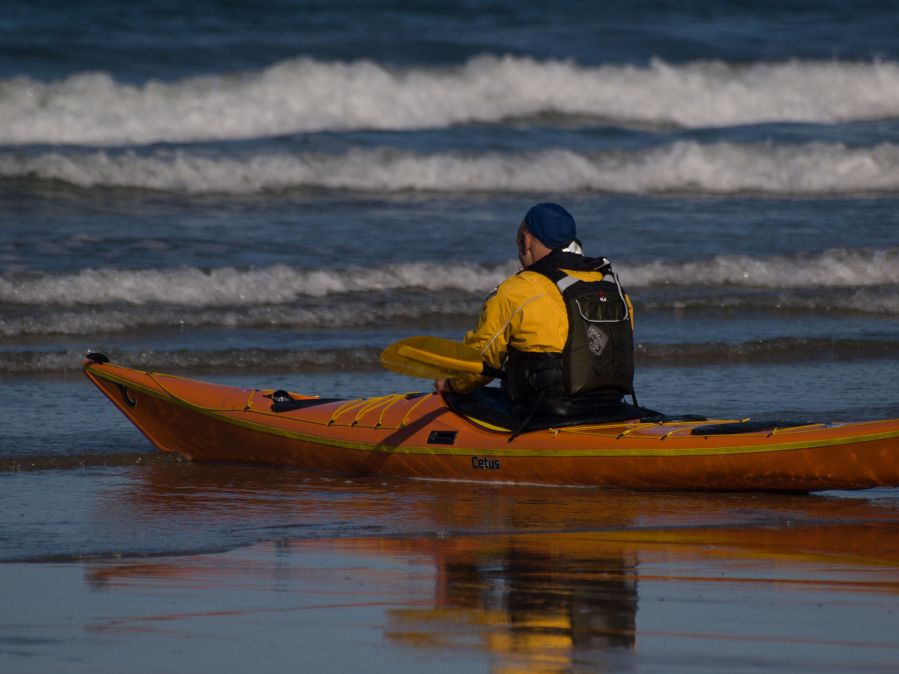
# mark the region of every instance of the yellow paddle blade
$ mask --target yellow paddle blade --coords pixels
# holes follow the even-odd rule
[[[478,374],[483,369],[481,364],[457,359],[426,351],[407,345],[403,345],[397,351],[398,355],[410,360],[448,370],[456,370]]]
[[[409,376],[435,379],[450,378],[466,374],[481,374],[484,369],[483,357],[477,350],[464,344],[439,337],[417,336],[401,340],[387,347],[380,355],[380,362],[386,369]]]

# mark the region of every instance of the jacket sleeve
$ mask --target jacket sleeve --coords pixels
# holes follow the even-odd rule
[[[464,343],[480,351],[486,363],[493,368],[500,369],[504,363],[512,334],[520,322],[522,309],[530,303],[542,297],[542,293],[517,275],[504,282],[486,298],[477,326],[465,335]],[[490,382],[492,378],[478,375],[466,375],[449,380],[451,388],[458,393],[467,393]]]

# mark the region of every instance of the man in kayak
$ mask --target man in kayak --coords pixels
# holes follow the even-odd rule
[[[633,395],[633,310],[607,259],[584,257],[578,240],[574,218],[560,204],[540,203],[529,209],[519,226],[516,241],[522,270],[499,285],[486,299],[478,325],[465,336],[464,342],[480,351],[487,365],[506,372],[504,387],[509,397],[523,409],[541,416],[587,416],[603,408],[621,406],[623,394]],[[470,375],[435,382],[435,389],[443,393],[470,394],[491,381],[489,377]]]

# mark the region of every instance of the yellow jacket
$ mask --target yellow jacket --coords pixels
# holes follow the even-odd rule
[[[496,369],[501,369],[510,346],[522,352],[562,352],[568,337],[568,319],[563,297],[555,283],[544,275],[534,271],[522,271],[503,282],[485,301],[478,325],[465,335],[464,342],[480,351],[486,363]],[[478,375],[466,375],[450,380],[450,385],[457,393],[467,393],[489,382],[491,378]],[[604,275],[599,271],[562,270],[571,276],[584,281],[601,281]],[[633,327],[633,312],[629,298],[625,297],[630,313]]]

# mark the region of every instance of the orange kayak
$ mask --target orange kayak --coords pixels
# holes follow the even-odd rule
[[[158,449],[198,461],[262,464],[353,474],[374,474],[435,479],[594,486],[662,490],[757,490],[803,492],[899,485],[899,419],[845,423],[804,423],[800,425],[755,425],[732,420],[638,419],[542,429],[515,435],[474,417],[455,413],[440,394],[399,394],[352,400],[329,400],[293,393],[287,406],[274,403],[271,390],[243,389],[122,367],[97,358],[84,361],[84,373]]]

